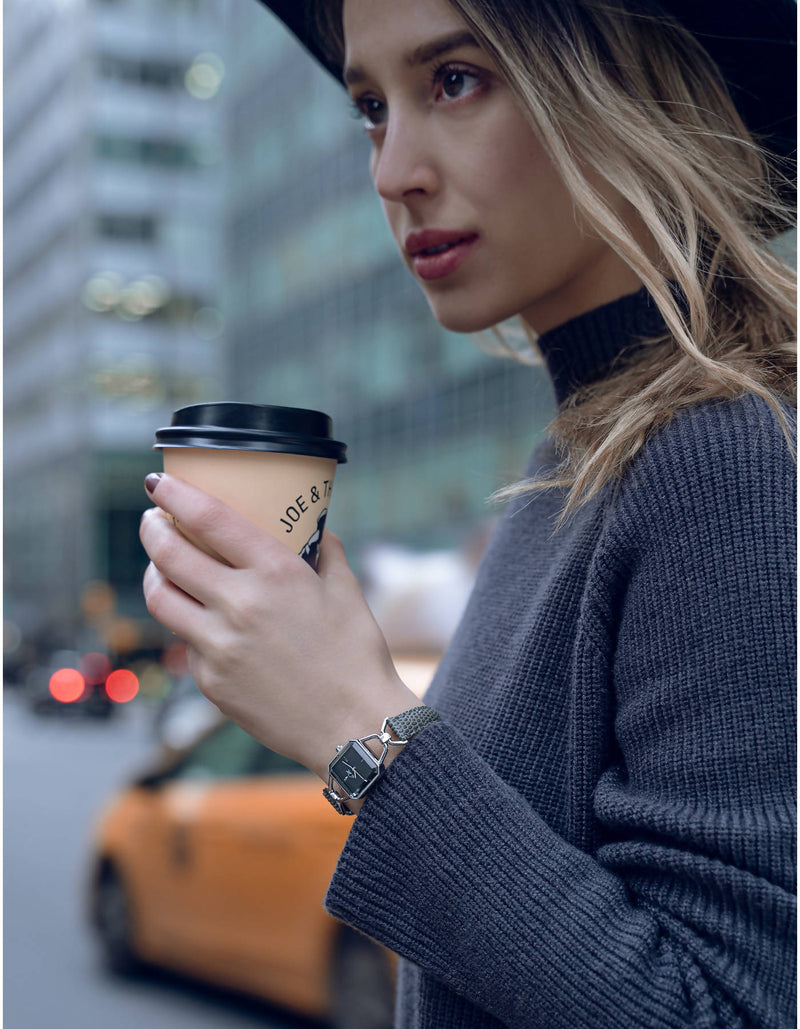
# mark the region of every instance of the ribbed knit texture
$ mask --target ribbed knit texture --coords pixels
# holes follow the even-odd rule
[[[512,502],[487,552],[467,611],[426,698],[443,716],[404,747],[357,816],[326,897],[327,910],[401,954],[397,1025],[417,1029],[487,1029],[495,1026],[586,1029],[794,1027],[795,611],[794,466],[775,418],[763,402],[749,397],[695,407],[679,415],[648,443],[620,485],[608,489],[556,535],[553,522],[564,496],[550,492]],[[597,377],[620,350],[659,328],[644,292],[583,315],[539,340],[558,395]],[[535,452],[529,473],[556,460],[550,443]]]

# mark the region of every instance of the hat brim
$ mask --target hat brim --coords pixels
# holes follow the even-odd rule
[[[335,78],[342,84],[343,69],[340,63],[331,60],[324,50],[319,39],[315,22],[312,12],[313,5],[305,0],[261,0],[259,1],[281,20],[313,58],[319,63]]]

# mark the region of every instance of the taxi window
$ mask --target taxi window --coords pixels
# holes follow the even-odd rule
[[[174,777],[180,779],[218,779],[243,777],[266,774],[280,774],[297,771],[307,771],[303,766],[269,750],[248,734],[235,723],[228,721],[204,739],[190,752],[173,772]]]
[[[252,772],[257,775],[278,775],[300,773],[311,774],[307,768],[289,758],[272,751],[260,744]]]
[[[259,749],[263,749],[260,744],[245,732],[235,722],[226,722],[221,727],[205,738],[189,753],[175,770],[175,777],[199,779],[240,777],[250,775]]]

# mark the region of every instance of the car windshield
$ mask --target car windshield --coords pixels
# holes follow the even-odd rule
[[[173,772],[172,779],[218,779],[306,772],[303,766],[266,748],[233,722],[224,723],[195,746]]]

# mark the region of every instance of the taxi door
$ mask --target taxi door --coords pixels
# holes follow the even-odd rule
[[[307,1005],[310,991],[318,994],[322,1004],[328,970],[328,949],[334,924],[323,908],[323,898],[350,826],[322,798],[322,784],[310,772],[287,770],[285,759],[277,759],[273,768],[256,777],[220,784],[206,799],[193,843],[203,884],[202,919],[212,930],[216,951],[224,961],[231,984],[260,992],[289,1006]]]
[[[147,921],[157,929],[154,938],[160,959],[179,967],[203,971],[198,966],[215,968],[219,960],[219,932],[209,923],[207,890],[213,889],[213,868],[209,869],[197,846],[208,800],[220,788],[246,777],[254,764],[259,744],[231,722],[224,722],[198,742],[151,790],[148,831],[140,833],[148,846],[148,907],[153,909]]]
[[[326,973],[327,922],[333,923],[321,904],[350,823],[336,814],[321,795],[322,784],[301,766],[267,750],[232,722],[226,722],[190,752],[165,784],[162,804],[167,817],[167,856],[163,882],[170,895],[169,910],[162,920],[172,942],[174,961],[212,980],[256,992],[291,1005],[299,989],[306,1005],[309,993],[323,989],[318,980]]]

